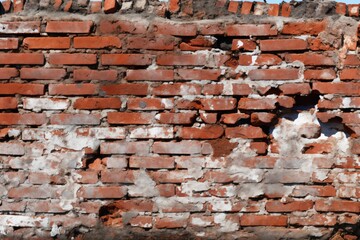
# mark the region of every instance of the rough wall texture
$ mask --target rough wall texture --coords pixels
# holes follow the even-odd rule
[[[360,153],[360,59],[357,55],[359,6],[330,3],[303,2],[297,5],[287,5],[287,15],[283,14],[284,6],[235,2],[182,0],[166,2],[140,1],[130,4],[129,14],[118,14],[127,2],[117,3],[113,14],[88,14],[79,7],[76,14],[34,11],[57,2],[25,2],[25,12],[3,14],[0,25],[0,110],[0,183],[0,233],[2,237],[32,239],[112,239],[122,237],[126,239],[217,239],[330,239],[355,239],[359,235],[360,191],[359,183]],[[277,13],[269,14],[268,10],[277,6]],[[102,2],[85,2],[84,9],[96,3]],[[111,1],[106,0],[103,5],[105,10]],[[71,2],[72,6],[81,6],[80,2]],[[250,7],[247,12],[242,12],[247,3]],[[16,7],[10,4],[9,11]]]

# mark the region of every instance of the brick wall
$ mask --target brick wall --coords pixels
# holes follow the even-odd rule
[[[2,237],[30,239],[115,239],[142,239],[152,237],[163,239],[330,239],[357,239],[360,208],[359,196],[360,142],[360,59],[357,54],[359,5],[320,3],[315,13],[311,2],[276,5],[244,2],[206,1],[193,2],[188,0],[164,2],[154,1],[114,2],[117,11],[106,10],[111,1],[105,0],[102,10],[100,2],[70,2],[74,13],[59,13],[51,10],[34,12],[54,3],[64,7],[69,2],[47,1],[22,3],[26,10],[3,15],[0,24],[0,162],[1,176],[0,233]],[[99,13],[90,14],[82,9],[90,9],[94,3],[100,4]],[[19,2],[6,6],[3,1],[3,8],[8,12],[13,11]],[[130,6],[127,12],[120,12],[124,6]],[[276,15],[268,9],[278,9]]]

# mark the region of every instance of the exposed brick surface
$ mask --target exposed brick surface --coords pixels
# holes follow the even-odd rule
[[[0,238],[11,239],[156,239],[356,239],[360,208],[359,165],[360,145],[360,59],[357,53],[359,4],[332,3],[327,1],[272,4],[257,2],[219,0],[215,1],[189,0],[150,1],[143,0],[125,1],[41,1],[37,5],[32,1],[2,1],[3,19],[0,24],[0,183]]]

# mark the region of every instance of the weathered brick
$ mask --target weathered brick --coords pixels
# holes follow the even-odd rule
[[[1,33],[4,34],[39,34],[40,32],[40,21],[11,21],[7,22],[2,22],[0,23]]]
[[[0,125],[36,125],[34,126],[42,125],[46,123],[46,115],[44,114],[24,113],[25,114],[13,113],[0,113]]]
[[[101,55],[101,64],[104,65],[135,65],[139,66],[144,65],[150,65],[152,61],[151,56],[152,55],[144,54],[105,54]]]
[[[129,81],[173,81],[174,79],[174,71],[172,70],[127,70],[126,73],[126,80]]]
[[[65,125],[99,125],[100,123],[100,115],[96,114],[75,114],[64,113],[60,114],[52,114],[50,118],[50,124]]]
[[[129,162],[129,166],[132,168],[138,168],[157,169],[173,169],[175,166],[175,159],[172,157],[143,157],[131,156]]]
[[[248,126],[239,126],[241,127],[236,127],[226,128],[225,131],[225,136],[228,138],[247,138],[252,139],[263,138],[267,137],[267,136],[260,127]]]
[[[45,31],[48,33],[90,33],[91,28],[94,22],[90,21],[48,21],[46,27]]]
[[[214,139],[219,138],[223,135],[224,131],[224,130],[221,126],[215,125],[206,125],[204,126],[199,128],[189,127],[184,127],[180,129],[179,128],[178,134],[180,138],[185,139]]]
[[[96,54],[92,54],[74,53],[50,53],[49,60],[48,60],[50,64],[55,65],[92,65],[97,63],[97,59]]]
[[[75,100],[73,107],[76,109],[120,109],[121,105],[121,100],[118,98],[80,98]]]
[[[169,22],[157,22],[153,23],[152,28],[154,33],[165,35],[184,36],[195,36],[197,32],[197,30],[196,25],[191,23],[183,23],[171,22],[167,21]]]
[[[255,80],[291,80],[298,79],[300,74],[299,70],[297,69],[258,69],[254,70],[250,70],[249,75],[250,79]]]
[[[155,117],[153,113],[140,113],[120,112],[109,112],[107,116],[107,119],[108,123],[113,124],[151,124],[153,121],[154,117]]]
[[[269,24],[230,24],[226,26],[226,34],[229,36],[269,36],[276,35],[277,33],[277,29]]]
[[[240,225],[243,226],[287,226],[288,218],[287,216],[280,216],[262,215],[244,215],[240,217]]]
[[[9,65],[40,65],[44,64],[44,55],[41,53],[0,53],[0,64]]]
[[[284,24],[283,28],[281,32],[282,34],[299,35],[306,35],[308,34],[313,35],[317,35],[321,32],[325,30],[326,25],[326,21],[318,21],[314,22],[308,21],[299,22],[301,21],[297,22],[291,22]]]
[[[65,78],[66,73],[65,69],[61,69],[33,68],[22,68],[20,71],[20,78],[25,79],[31,79],[38,80],[36,79],[45,80],[58,80],[63,78],[64,76]]]
[[[167,54],[158,55],[157,58],[156,63],[159,65],[163,65],[167,66],[171,65],[188,66],[201,66],[206,65],[207,61],[206,60],[206,56],[203,54],[183,54],[169,53],[165,53]]]
[[[100,152],[103,154],[133,154],[144,155],[149,153],[150,143],[148,142],[136,142],[120,141],[118,142],[105,142],[100,145]]]
[[[23,46],[28,49],[69,49],[70,47],[70,38],[68,37],[28,37],[23,40]]]
[[[8,50],[9,49],[17,49],[18,47],[18,39],[16,38],[0,38],[0,49]]]
[[[74,69],[73,73],[73,77],[75,81],[87,81],[91,80],[108,81],[116,81],[118,77],[118,74],[116,70],[95,70],[83,68],[84,69]]]
[[[174,48],[175,43],[174,38],[167,37],[157,38],[150,38],[134,37],[131,37],[127,38],[127,48],[130,49],[138,49],[159,50],[173,50]]]
[[[152,147],[152,149],[154,153],[163,154],[200,154],[202,149],[202,145],[200,142],[194,141],[182,141],[180,142],[155,142]]]
[[[98,86],[94,84],[50,84],[49,87],[49,94],[52,95],[62,95],[67,96],[86,95],[94,95],[98,93]]]
[[[303,65],[318,66],[334,66],[335,64],[334,58],[326,56],[326,55],[314,53],[305,53],[303,54],[285,54],[285,61],[288,62],[300,61],[301,62],[305,64]]]
[[[299,39],[273,39],[271,40],[260,40],[260,47],[261,51],[286,51],[299,50],[303,50],[307,49],[307,43],[305,40]]]
[[[157,115],[155,117],[159,123],[166,124],[191,124],[195,121],[196,115],[196,113],[192,112],[188,112],[186,113],[160,113]]]
[[[18,102],[16,98],[10,97],[0,97],[0,109],[4,110],[5,109],[17,109],[18,105]]]
[[[189,84],[176,83],[172,84],[164,84],[153,88],[153,94],[159,96],[167,96],[186,95],[200,95],[201,93],[201,85],[195,84]]]
[[[73,41],[74,47],[75,48],[95,49],[108,48],[121,48],[122,44],[119,38],[114,36],[94,36],[92,37],[75,37]]]
[[[140,110],[144,111],[149,110],[157,110],[172,109],[174,106],[174,99],[168,98],[162,98],[164,99],[158,98],[129,98],[127,102],[127,109],[132,110]]]
[[[127,194],[127,190],[126,187],[120,186],[101,186],[97,187],[83,186],[78,191],[77,196],[80,197],[87,199],[115,199],[122,198]]]

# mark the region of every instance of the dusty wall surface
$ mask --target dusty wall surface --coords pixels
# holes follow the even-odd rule
[[[358,26],[359,6],[328,2],[303,2],[296,5],[285,4],[279,5],[246,2],[174,0],[168,1],[122,1],[89,2],[79,1],[3,2],[3,14],[0,21],[0,141],[0,238],[41,239],[145,239],[339,239],[356,239],[359,234],[360,192],[359,182],[360,154],[360,76],[358,50]]]

